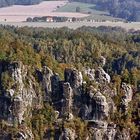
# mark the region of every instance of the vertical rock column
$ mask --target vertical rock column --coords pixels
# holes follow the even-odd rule
[[[69,120],[73,115],[72,114],[72,100],[73,96],[72,89],[70,86],[71,85],[67,82],[65,83],[63,83],[63,93],[64,97],[62,110],[62,114],[64,115],[68,115]]]
[[[51,96],[50,98],[52,91],[51,79],[53,75],[52,69],[51,71],[48,67],[44,66],[42,72],[43,77],[42,84],[43,88],[45,92],[45,101],[50,101],[50,100]]]
[[[67,69],[69,68],[65,69],[64,78],[65,76],[65,82],[69,82],[72,88],[78,88],[82,85],[83,81],[83,78],[81,72],[77,71],[79,70],[73,69]]]
[[[121,108],[124,113],[127,113],[128,111],[129,102],[131,102],[133,94],[133,91],[130,85],[125,83],[122,83],[122,91],[124,95],[122,98],[121,106],[122,104]]]

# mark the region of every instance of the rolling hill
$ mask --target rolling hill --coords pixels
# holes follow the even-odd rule
[[[76,1],[80,2],[96,4],[96,9],[101,11],[105,11],[109,12],[110,15],[114,17],[121,18],[122,18],[129,21],[140,21],[140,0],[69,0],[72,1]],[[36,4],[44,0],[0,0],[0,7],[3,7],[13,5],[15,4],[20,5],[29,5]]]
[[[112,16],[117,17],[125,19],[129,21],[140,21],[140,0],[78,0],[76,1],[88,3],[93,3],[97,5],[96,7],[98,10],[102,10],[109,11],[110,15],[114,15]]]

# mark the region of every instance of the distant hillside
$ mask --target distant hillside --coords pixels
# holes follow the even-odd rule
[[[0,7],[2,7],[9,6],[14,4],[23,5],[27,5],[36,4],[42,1],[40,0],[0,0]]]
[[[97,4],[97,9],[104,10],[106,10],[110,12],[110,16],[111,15],[115,17],[123,18],[129,21],[140,21],[140,0],[75,0],[77,1],[89,3],[93,3]]]
[[[96,9],[97,8],[99,10],[105,10],[109,11],[110,15],[116,17],[125,19],[129,21],[140,21],[140,0],[69,0],[72,1],[76,1],[88,3],[93,3],[97,5]],[[29,5],[36,4],[44,0],[0,0],[0,7],[2,7],[9,6],[14,4],[23,5]]]

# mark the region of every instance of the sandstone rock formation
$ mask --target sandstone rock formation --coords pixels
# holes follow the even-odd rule
[[[122,91],[124,95],[122,97],[122,110],[125,112],[127,112],[129,104],[129,102],[131,102],[133,94],[133,92],[131,86],[125,83],[122,83]]]
[[[84,70],[84,74],[88,77],[90,81],[94,81],[95,79],[95,70],[93,69],[88,68]]]
[[[81,72],[77,71],[79,70],[73,69],[67,69],[69,68],[65,69],[65,73],[64,74],[66,83],[67,82],[69,82],[72,88],[77,88],[81,86],[82,86],[83,78]]]
[[[75,140],[76,138],[75,130],[69,129],[70,128],[65,128],[62,134],[59,139],[60,140]]]
[[[77,137],[76,130],[71,128],[66,127],[62,126],[65,121],[69,122],[74,120],[76,117],[80,117],[83,121],[87,121],[88,129],[87,140],[124,140],[128,140],[130,137],[129,131],[125,129],[121,133],[119,132],[116,124],[110,120],[112,114],[117,110],[113,98],[117,95],[115,90],[110,88],[109,84],[111,80],[110,76],[102,69],[104,68],[99,67],[94,70],[89,68],[85,72],[91,82],[94,82],[100,86],[91,85],[87,88],[83,83],[83,77],[81,72],[75,69],[71,68],[65,69],[64,76],[64,81],[61,80],[58,74],[52,72],[52,70],[44,66],[42,70],[36,70],[37,79],[33,75],[29,73],[28,67],[24,65],[20,62],[14,62],[12,63],[0,64],[0,74],[1,82],[0,86],[2,93],[0,96],[0,118],[6,120],[8,124],[12,126],[16,125],[20,127],[19,131],[16,136],[20,139],[26,140],[35,139],[30,128],[29,129],[25,122],[28,117],[29,121],[32,117],[32,111],[40,109],[43,101],[52,106],[55,111],[55,123],[60,125],[55,126],[59,132],[57,135],[57,137],[63,140],[75,140]],[[123,83],[121,89],[123,93],[121,108],[123,112],[127,112],[129,106],[129,102],[131,102],[133,94],[133,91],[130,85]],[[63,128],[59,128],[61,123],[62,127]],[[39,91],[42,90],[42,93]],[[7,135],[4,136],[7,137]]]
[[[95,77],[96,81],[102,84],[106,83],[110,83],[110,79],[111,80],[109,75],[102,69],[104,68],[98,67],[96,71],[95,72]]]
[[[71,118],[72,114],[72,110],[73,96],[72,88],[71,88],[69,83],[67,82],[63,84],[63,93],[64,97],[63,102],[62,113],[63,115],[67,115],[68,119],[73,119]]]
[[[0,105],[1,111],[0,115],[1,117],[6,119],[9,124],[14,126],[16,123],[16,125],[20,125],[25,121],[26,117],[31,117],[31,111],[35,106],[37,104],[38,105],[42,105],[39,103],[41,103],[40,99],[41,99],[35,91],[35,87],[34,78],[32,77],[28,77],[28,74],[26,66],[19,62],[12,62],[14,63],[4,64],[4,66],[1,71],[1,75],[2,77],[3,73],[8,73],[12,81],[10,84],[9,89],[5,89],[6,85],[1,87],[2,92],[3,92],[0,99],[1,104]],[[20,132],[19,134],[23,136],[23,139],[27,139],[29,138],[26,133]],[[6,80],[6,83],[4,83],[9,85],[8,81],[9,83],[10,81],[6,77],[0,80]],[[31,138],[32,136],[32,134],[30,130],[27,130],[28,133],[30,131]],[[34,102],[36,102],[36,103],[35,105]],[[3,64],[0,65],[3,66]]]
[[[51,79],[53,75],[53,73],[48,67],[44,66],[42,72],[42,78],[43,76],[42,82],[45,93],[45,98],[48,102],[49,101],[50,95],[52,91],[52,89],[51,85],[52,87],[51,83]]]

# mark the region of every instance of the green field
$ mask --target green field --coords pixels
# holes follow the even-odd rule
[[[96,5],[94,4],[90,4],[78,2],[70,2],[68,3],[64,6],[57,9],[56,11],[59,12],[76,12],[76,7],[80,7],[80,13],[88,14],[90,11],[90,15],[87,17],[85,18],[88,19],[103,20],[115,20],[118,18],[114,18],[108,15],[110,14],[106,11],[100,11],[96,9]],[[120,18],[119,20],[121,20]]]

